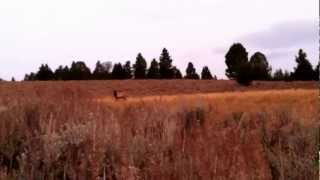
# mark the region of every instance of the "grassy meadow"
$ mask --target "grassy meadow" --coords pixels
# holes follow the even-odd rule
[[[250,87],[241,87],[232,81],[160,81],[151,82],[139,81],[97,81],[93,82],[60,82],[56,83],[42,82],[4,83],[0,84],[0,179],[28,179],[32,180],[75,179],[124,180],[145,179],[181,179],[186,180],[203,179],[238,179],[242,180],[261,179],[288,179],[307,180],[319,178],[319,104],[319,91],[316,83],[306,82],[287,83],[283,82],[256,82]],[[111,97],[113,89],[121,90],[129,99],[116,101]]]

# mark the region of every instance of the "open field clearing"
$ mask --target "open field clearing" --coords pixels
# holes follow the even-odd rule
[[[143,96],[151,96],[185,94],[204,93],[220,92],[241,91],[260,90],[295,89],[299,88],[306,89],[314,89],[319,88],[319,84],[316,82],[266,82],[260,81],[254,82],[250,87],[245,87],[240,85],[234,81],[226,80],[221,80],[217,81],[211,80],[203,80],[199,81],[195,80],[123,80],[119,81],[113,80],[108,80],[106,81],[83,81],[39,82],[18,82],[14,83],[10,82],[0,82],[0,95],[3,96],[39,96],[52,93],[64,95],[70,95],[74,91],[78,91],[81,95],[86,97],[91,96],[99,97],[112,96],[112,91],[115,90],[121,91],[130,97]]]
[[[5,84],[0,86],[0,179],[164,179],[285,179],[319,179],[319,103],[317,86],[315,83],[277,84],[259,82],[251,87],[229,92],[229,88],[237,86],[230,81],[213,83],[209,85],[195,84],[191,81],[182,82],[183,86],[192,88],[192,90],[166,89],[157,84],[158,90],[154,90],[155,84],[146,84],[132,81],[138,89],[141,84],[141,91],[130,92],[127,100],[116,101],[110,97],[113,87],[104,88],[104,93],[100,88],[108,85],[97,85],[71,82],[58,84],[40,83]],[[120,89],[129,92],[123,88],[131,86],[119,85]],[[142,86],[151,88],[142,90]],[[174,86],[170,83],[167,87]]]

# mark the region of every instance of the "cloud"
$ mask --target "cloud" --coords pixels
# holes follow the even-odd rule
[[[315,45],[317,42],[317,33],[318,26],[317,21],[309,20],[302,21],[297,21],[285,22],[277,24],[273,26],[266,30],[252,33],[241,37],[237,40],[254,47],[266,49],[276,49],[299,48],[311,44]]]
[[[226,44],[216,47],[212,49],[212,53],[215,54],[221,58],[223,58],[232,44],[233,43],[239,42],[243,44],[249,53],[249,56],[258,51],[259,51],[265,54],[273,68],[273,69],[282,68],[291,71],[296,65],[295,58],[300,48],[304,50],[307,53],[309,61],[314,65],[317,64],[318,58],[318,25],[317,21],[310,20],[298,21],[288,21],[276,24],[271,26],[267,29],[250,33],[237,37],[230,41]]]
[[[287,58],[290,53],[292,53],[292,50],[284,49],[286,50],[282,50],[274,51],[268,53],[268,57],[272,59],[278,59]]]

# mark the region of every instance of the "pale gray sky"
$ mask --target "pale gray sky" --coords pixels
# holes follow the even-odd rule
[[[158,58],[163,47],[167,48],[174,60],[174,64],[184,72],[188,61],[192,61],[200,74],[202,66],[208,65],[212,73],[216,74],[220,78],[224,78],[225,66],[224,57],[230,46],[235,42],[242,42],[251,56],[256,50],[265,53],[274,69],[281,67],[290,70],[295,66],[294,57],[301,47],[307,52],[309,59],[314,66],[318,60],[318,6],[318,0],[179,0],[42,0],[2,0],[0,5],[0,78],[9,79],[13,76],[21,80],[26,72],[36,71],[41,63],[48,63],[53,70],[60,64],[69,65],[74,60],[81,60],[86,62],[92,70],[97,60],[117,62],[134,61],[137,54],[141,52],[149,63],[152,58]]]

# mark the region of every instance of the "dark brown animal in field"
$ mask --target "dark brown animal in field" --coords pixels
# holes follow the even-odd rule
[[[115,100],[122,100],[120,99],[125,100],[128,98],[124,95],[120,95],[119,96],[118,91],[114,90],[113,93],[113,97],[114,95]]]

